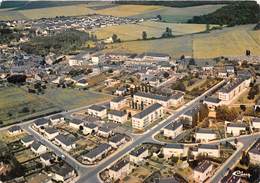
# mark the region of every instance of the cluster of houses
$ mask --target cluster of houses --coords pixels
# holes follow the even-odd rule
[[[56,181],[69,182],[73,180],[76,176],[76,172],[70,165],[65,162],[57,162],[59,157],[49,150],[45,145],[38,141],[31,135],[27,135],[20,139],[20,140],[22,144],[25,148],[30,148],[31,150],[35,155],[35,156],[39,157],[40,161],[45,167],[48,166],[52,168],[50,168],[51,174],[51,178]]]
[[[146,160],[150,155],[148,148],[143,146],[136,148],[129,153],[129,158],[124,158],[118,161],[109,168],[108,171],[109,177],[115,181],[121,179],[121,180],[132,172],[136,165],[145,164]],[[195,158],[201,155],[212,157],[216,157],[216,158],[220,157],[220,148],[218,144],[209,144],[211,145],[199,144],[198,146],[192,147],[185,146],[182,144],[167,144],[162,147],[161,152],[164,158],[168,159],[172,157],[186,157],[190,151]],[[203,160],[194,168],[193,173],[193,177],[196,182],[203,182],[211,176],[213,172],[213,163],[209,160]]]
[[[96,135],[102,138],[107,139],[107,143],[100,143],[95,147],[88,152],[84,154],[80,157],[82,161],[86,164],[93,164],[102,159],[107,155],[114,150],[118,149],[121,145],[125,144],[129,139],[125,134],[115,133],[113,127],[105,124],[100,126],[92,122],[87,122],[83,120],[77,119],[66,119],[61,115],[56,115],[48,119],[42,118],[35,120],[32,126],[34,129],[40,133],[47,139],[64,150],[68,152],[72,150],[77,148],[76,142],[77,138],[71,134],[62,131],[52,126],[59,123],[63,123],[68,120],[68,126],[76,130],[81,130],[82,134],[87,135],[91,134],[92,135]]]
[[[133,94],[132,101],[136,106],[141,106],[140,111],[131,116],[132,126],[134,129],[143,130],[152,123],[159,119],[163,118],[165,114],[165,109],[174,106],[178,106],[184,102],[184,97],[183,93],[177,93],[170,96],[164,96],[151,93],[139,92]],[[88,108],[88,115],[96,117],[102,119],[108,118],[108,120],[119,123],[125,123],[128,119],[129,114],[126,109],[129,105],[129,101],[126,97],[120,96],[115,98],[110,101],[110,108],[100,105],[93,105]]]

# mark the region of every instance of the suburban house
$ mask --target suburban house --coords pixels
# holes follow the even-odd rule
[[[114,180],[122,179],[128,175],[131,171],[131,167],[129,161],[127,160],[120,160],[117,162],[109,168],[109,176]]]
[[[49,120],[44,118],[39,118],[41,119],[36,119],[33,124],[33,128],[34,127],[38,129],[42,127],[47,127],[49,124]]]
[[[250,162],[253,164],[260,164],[260,137],[256,142],[250,149],[248,152],[250,158]]]
[[[26,147],[29,147],[34,141],[34,137],[32,135],[28,135],[26,136],[21,139],[21,143]]]
[[[109,144],[114,148],[118,148],[118,147],[126,142],[126,136],[124,134],[120,134],[118,133],[113,136],[109,138]]]
[[[183,144],[179,144],[176,143],[172,144],[167,144],[163,147],[162,151],[165,158],[167,159],[173,157],[171,156],[180,157],[187,156],[188,151],[186,150],[189,148],[185,148]]]
[[[241,94],[242,91],[248,87],[249,87],[251,80],[251,78],[249,77],[239,77],[241,78],[236,78],[236,79],[230,82],[223,87],[218,91],[218,98],[227,104],[229,104],[233,98]]]
[[[55,125],[61,122],[64,122],[64,116],[60,114],[58,114],[50,117],[50,121],[52,125]]]
[[[108,119],[114,122],[121,123],[125,123],[127,120],[127,113],[123,111],[114,110],[110,110],[109,112],[108,110]]]
[[[44,129],[44,134],[48,140],[52,140],[57,136],[59,135],[59,130],[56,129],[51,127],[48,127]]]
[[[31,150],[36,154],[42,154],[47,152],[47,147],[40,143],[41,142],[34,141],[31,146]]]
[[[198,147],[197,151],[197,155],[202,155],[214,157],[220,157],[220,149],[219,145],[213,144],[199,144]]]
[[[120,110],[124,107],[125,107],[127,102],[126,98],[125,98],[121,96],[114,98],[110,101],[110,109],[115,110]]]
[[[23,132],[23,131],[20,126],[15,126],[17,125],[13,126],[9,128],[8,129],[8,134],[11,135],[17,135]]]
[[[246,131],[247,127],[248,126],[244,123],[238,122],[236,123],[227,123],[226,126],[226,133],[230,134],[234,136],[238,136],[242,134],[241,133]]]
[[[53,172],[53,176],[52,177],[55,181],[60,182],[58,181],[67,183],[71,182],[71,178],[72,180],[75,176],[75,172],[73,168],[68,164],[65,161],[61,166],[59,163],[54,165],[54,166],[51,167],[51,172]]]
[[[66,136],[62,134],[61,134],[55,137],[55,143],[63,148],[64,150],[69,151],[76,148],[76,146],[74,138],[70,137],[71,136]]]
[[[134,102],[141,103],[142,103],[146,106],[148,106],[152,104],[158,103],[165,107],[176,106],[180,104],[184,101],[184,97],[183,93],[177,93],[171,96],[164,96],[150,93],[138,92],[134,94],[133,98]]]
[[[260,130],[260,118],[253,118],[252,121],[252,127],[255,129]]]
[[[138,164],[142,162],[143,162],[144,158],[148,157],[149,155],[148,149],[142,146],[143,147],[139,147],[139,148],[134,150],[130,152],[130,162],[132,162],[136,164]]]
[[[125,87],[121,87],[119,88],[115,91],[115,95],[122,96],[126,94],[127,92],[127,88]]]
[[[85,135],[93,133],[98,131],[98,125],[97,125],[93,123],[89,123],[91,122],[87,123],[84,123],[83,128],[83,134],[85,134]]]
[[[216,107],[220,106],[221,104],[221,100],[219,98],[213,97],[208,97],[204,99],[203,103],[207,105],[208,109],[212,111],[215,111]]]
[[[52,164],[51,161],[52,160],[54,160],[54,157],[52,153],[51,152],[47,152],[45,153],[40,155],[40,159],[43,165],[46,166],[50,166]]]
[[[107,117],[107,109],[105,107],[98,105],[93,105],[88,108],[88,113],[89,115],[97,117],[102,119]]]
[[[84,121],[81,121],[83,120],[73,118],[73,119],[69,121],[69,126],[76,129],[80,129],[80,125],[81,126],[83,127],[84,123]]]
[[[217,138],[217,134],[211,129],[205,128],[198,128],[195,133],[195,134],[196,141],[205,142],[209,142],[207,141],[213,140]]]
[[[183,123],[181,121],[177,120],[178,121],[174,121],[165,127],[164,127],[163,131],[163,135],[166,137],[174,139],[175,138],[183,132]]]
[[[142,130],[150,124],[155,121],[164,116],[164,110],[162,105],[157,103],[156,103],[154,104],[153,104],[139,113],[138,113],[133,116],[132,117],[132,126],[133,128]]]
[[[112,148],[109,144],[105,143],[102,143],[85,154],[82,155],[83,160],[87,161],[91,163],[93,163],[97,160],[103,159],[101,158],[106,155]]]
[[[198,106],[195,107],[187,111],[183,114],[180,116],[180,117],[184,123],[189,125],[193,125],[196,119],[196,117],[198,117],[200,109],[200,107]]]
[[[210,176],[213,169],[213,164],[208,160],[204,160],[202,161],[195,167],[193,172],[193,176],[196,182],[197,182],[201,183],[206,181]]]
[[[113,134],[113,128],[107,125],[106,125],[99,127],[97,133],[99,136],[107,138]]]

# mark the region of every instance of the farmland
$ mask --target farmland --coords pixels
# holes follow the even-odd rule
[[[30,3],[19,8],[10,8],[0,9],[0,20],[23,19],[33,19],[46,17],[65,16],[77,16],[91,14],[95,13],[99,14],[108,15],[128,17],[147,18],[151,18],[156,16],[160,14],[164,21],[173,22],[185,22],[194,16],[199,15],[210,13],[223,6],[224,5],[207,5],[191,7],[183,8],[178,8],[159,6],[132,5],[116,5],[108,2],[101,4],[97,2],[86,3],[82,2],[74,3],[67,5],[62,4],[48,7],[44,6],[36,5],[30,5]]]
[[[260,35],[260,31],[252,31],[253,25],[243,25],[245,26],[240,26],[225,28],[222,30],[211,31],[210,33],[190,35],[184,35],[184,36],[171,39],[162,39],[152,40],[142,41],[144,40],[119,43],[107,46],[108,49],[106,51],[118,50],[128,52],[135,52],[139,53],[147,51],[161,52],[170,54],[173,57],[178,57],[182,55],[192,55],[196,58],[212,58],[220,56],[228,56],[243,55],[246,49],[250,49],[254,55],[260,55],[260,41],[259,39]],[[163,47],[159,47],[158,45],[163,45]]]
[[[62,89],[48,88],[43,95],[30,94],[24,89],[26,88],[12,86],[3,88],[0,89],[0,120],[5,124],[13,123],[13,122],[29,118],[35,116],[42,115],[64,109],[70,109],[84,106],[103,101],[109,98],[109,96],[103,94],[86,91],[80,91],[76,89]]]
[[[110,37],[114,34],[117,34],[120,39],[124,41],[127,40],[133,40],[142,39],[142,33],[144,30],[147,34],[147,38],[151,38],[154,37],[156,38],[161,37],[162,33],[165,31],[166,27],[168,27],[172,29],[174,35],[181,35],[194,33],[201,32],[206,30],[206,25],[200,24],[191,24],[171,23],[167,23],[150,21],[146,21],[138,24],[127,24],[102,28],[97,28],[99,29],[94,30],[95,33],[99,39],[104,39]]]

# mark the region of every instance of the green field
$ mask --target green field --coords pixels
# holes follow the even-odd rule
[[[157,38],[161,36],[166,29],[166,27],[168,27],[172,29],[174,35],[182,35],[196,33],[201,32],[206,30],[206,25],[202,24],[193,24],[173,23],[155,22],[153,21],[147,21],[137,24],[125,24],[116,26],[112,26],[103,28],[99,28],[92,31],[97,35],[98,39],[105,39],[112,36],[114,34],[116,34],[120,39],[124,41],[127,40],[133,40],[142,39],[142,32],[146,30],[147,36],[147,38],[151,38],[153,37]]]
[[[14,8],[10,8],[0,9],[0,20],[23,19],[33,19],[45,17],[66,16],[75,16],[91,14],[95,13],[99,14],[108,15],[128,17],[149,18],[157,16],[159,14],[161,15],[164,21],[175,22],[185,22],[194,16],[199,15],[210,13],[223,6],[224,5],[209,5],[197,6],[185,8],[178,8],[159,6],[137,5],[115,5],[110,2],[104,2],[100,3],[96,2],[92,2],[86,3],[82,2],[78,2],[78,3],[67,5],[62,4],[48,7],[44,6],[30,7],[30,5],[16,9]]]
[[[222,30],[212,31],[209,33],[189,35],[183,35],[185,36],[169,39],[162,39],[152,40],[142,41],[144,40],[118,43],[107,46],[106,52],[116,51],[120,51],[138,53],[149,51],[157,52],[166,53],[170,54],[173,58],[179,57],[182,55],[194,56],[194,58],[202,58],[200,59],[212,58],[220,56],[235,56],[244,55],[246,49],[250,49],[253,55],[260,55],[260,31],[252,31],[253,25],[243,25],[245,26],[240,26],[225,28]]]
[[[80,107],[92,104],[99,102],[104,101],[110,98],[110,96],[104,94],[87,91],[80,91],[77,89],[63,89],[49,88],[46,90],[44,95],[31,94],[24,90],[24,88],[20,88],[13,86],[2,88],[0,90],[0,120],[5,124],[10,124],[17,121],[24,120],[28,118],[53,112],[65,109],[66,110]],[[29,109],[29,111],[25,111],[23,110],[25,107]]]

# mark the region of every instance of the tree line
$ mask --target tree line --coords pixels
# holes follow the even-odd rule
[[[260,14],[260,6],[254,1],[244,1],[240,2],[235,2],[221,8],[212,13],[205,15],[198,16],[194,16],[192,19],[188,20],[188,23],[210,24],[215,24],[232,26],[246,24],[250,24],[257,23],[259,22]]]

